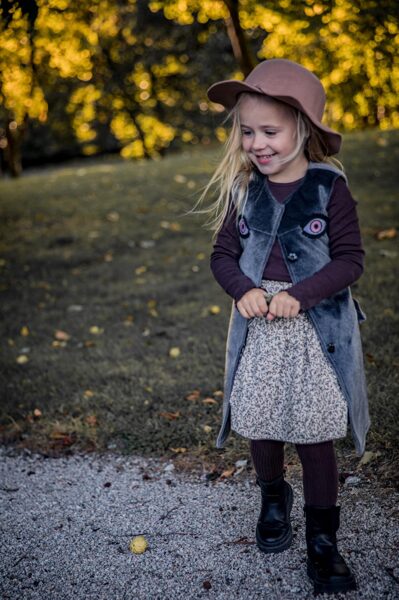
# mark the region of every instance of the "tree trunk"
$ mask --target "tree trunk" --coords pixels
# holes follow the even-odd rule
[[[249,74],[256,65],[256,60],[250,48],[244,31],[241,26],[239,18],[239,0],[223,0],[229,11],[230,15],[225,21],[227,31],[232,47],[234,56],[245,77]]]

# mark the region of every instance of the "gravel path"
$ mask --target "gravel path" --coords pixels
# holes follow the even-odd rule
[[[293,517],[295,533],[293,547],[278,555],[263,555],[254,544],[254,530],[261,498],[253,476],[245,471],[226,480],[208,481],[205,475],[175,473],[172,464],[140,458],[81,456],[54,459],[19,454],[3,449],[0,453],[0,494],[1,516],[0,565],[1,576],[0,593],[2,599],[62,600],[183,599],[299,599],[314,598],[305,570],[304,521],[302,515],[301,484],[297,476],[288,477],[295,490]],[[356,478],[340,492],[340,502],[343,507],[340,548],[357,574],[360,590],[343,596],[348,600],[356,598],[387,599],[399,598],[398,523],[398,493],[378,497],[369,482]],[[129,544],[133,536],[141,534],[147,538],[150,547],[143,555],[130,553]]]

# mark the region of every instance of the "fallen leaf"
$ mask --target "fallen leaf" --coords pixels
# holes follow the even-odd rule
[[[251,545],[255,543],[254,541],[250,540],[249,541],[247,537],[242,537],[237,539],[229,543],[236,545]]]
[[[212,427],[208,425],[204,425],[203,428],[204,432],[207,433],[211,433],[212,431]]]
[[[380,241],[382,240],[395,238],[397,235],[397,229],[393,227],[386,229],[377,231],[375,235],[376,239]]]
[[[376,362],[375,356],[370,353],[366,353],[365,355],[368,363],[373,364],[377,363]]]
[[[169,228],[170,230],[176,232],[181,231],[182,228],[180,224],[176,222],[171,222]]]
[[[172,347],[169,351],[169,356],[173,358],[176,358],[180,356],[181,352],[179,347]]]
[[[83,396],[86,398],[90,398],[94,396],[94,392],[92,390],[88,389],[84,391]]]
[[[42,411],[40,410],[41,409],[35,408],[33,412],[34,419],[35,418],[40,418],[42,415]]]
[[[206,254],[203,252],[199,252],[198,254],[197,252],[196,258],[199,260],[204,260],[206,258]]]
[[[94,341],[92,340],[87,340],[85,341],[84,342],[84,347],[88,347],[86,348],[92,347],[96,345]]]
[[[103,259],[106,262],[112,262],[113,260],[113,255],[112,251],[109,251],[104,254]]]
[[[194,390],[185,396],[185,399],[190,401],[194,401],[199,399],[200,395],[200,390],[196,389],[197,390]]]
[[[30,332],[28,327],[27,326],[23,326],[20,331],[20,335],[25,337],[29,336]]]
[[[187,448],[185,447],[179,447],[175,448],[171,447],[170,450],[175,453],[183,453],[187,452]]]
[[[108,221],[112,222],[116,222],[119,221],[120,217],[119,213],[115,211],[110,211],[107,215],[106,217]]]
[[[53,341],[51,345],[52,347],[57,348],[66,347],[67,343],[68,342],[64,341],[53,340]]]
[[[172,412],[165,411],[158,414],[160,416],[167,419],[168,420],[173,420],[177,419],[181,416],[181,412],[180,411]]]
[[[90,427],[94,427],[97,426],[98,423],[97,418],[95,415],[88,415],[85,419],[86,424],[90,426]]]
[[[186,183],[187,179],[186,176],[185,176],[181,174],[176,174],[174,177],[174,181],[178,183]]]
[[[89,330],[90,333],[94,335],[101,335],[104,331],[104,329],[100,327],[96,326],[91,326]]]
[[[210,397],[207,397],[203,399],[202,402],[207,405],[211,405],[218,404],[218,403],[215,399]]]
[[[54,332],[54,336],[56,340],[64,341],[68,341],[69,340],[71,336],[66,332],[62,330],[57,330]]]
[[[217,305],[212,305],[209,309],[209,313],[213,315],[216,315],[220,313],[221,312],[221,308]]]
[[[147,270],[147,266],[143,265],[139,267],[138,266],[135,270],[135,273],[138,275],[140,275],[146,272]]]
[[[135,554],[141,554],[145,552],[148,548],[148,543],[145,537],[143,536],[136,536],[131,540],[130,545],[130,551]]]
[[[54,441],[59,442],[64,446],[70,446],[74,444],[76,440],[76,435],[72,434],[69,434],[65,432],[57,431],[53,431],[50,436],[50,438]]]
[[[231,468],[226,470],[222,472],[221,476],[219,477],[223,478],[227,478],[232,476],[233,475],[235,471],[235,467],[233,467]]]
[[[217,390],[213,392],[213,396],[217,398],[223,398],[224,394],[225,393],[221,390]]]
[[[28,356],[24,355],[20,355],[16,358],[16,362],[19,364],[26,364],[29,360]]]
[[[359,466],[365,465],[371,462],[377,458],[381,455],[381,452],[366,451],[363,455],[359,463]]]

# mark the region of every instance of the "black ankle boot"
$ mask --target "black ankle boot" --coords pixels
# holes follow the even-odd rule
[[[292,542],[292,530],[290,520],[290,514],[293,502],[293,491],[291,487],[284,479],[282,475],[271,482],[262,481],[258,476],[256,482],[261,487],[262,503],[261,510],[256,529],[256,541],[259,549],[266,553],[278,553],[288,548]]]
[[[339,517],[340,507],[336,506],[328,507],[305,506],[304,510],[306,517],[306,538],[308,555],[307,568],[308,575],[313,582],[315,594],[322,593],[337,593],[357,589],[356,580],[337,548],[336,533],[339,527]]]

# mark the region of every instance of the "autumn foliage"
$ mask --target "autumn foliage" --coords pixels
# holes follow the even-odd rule
[[[395,1],[350,0],[312,1],[284,0],[274,3],[256,2],[252,0],[129,0],[116,2],[112,0],[8,0],[2,2],[0,33],[2,42],[0,48],[0,149],[3,167],[18,175],[23,156],[31,161],[42,161],[55,156],[90,155],[106,151],[118,151],[126,158],[150,157],[182,144],[209,143],[216,124],[219,140],[226,135],[220,120],[214,118],[216,107],[207,102],[206,91],[209,84],[221,78],[243,77],[258,60],[282,56],[299,61],[317,73],[327,90],[329,100],[326,121],[341,130],[371,127],[387,128],[398,127],[399,61],[395,52],[399,39],[397,8]]]

